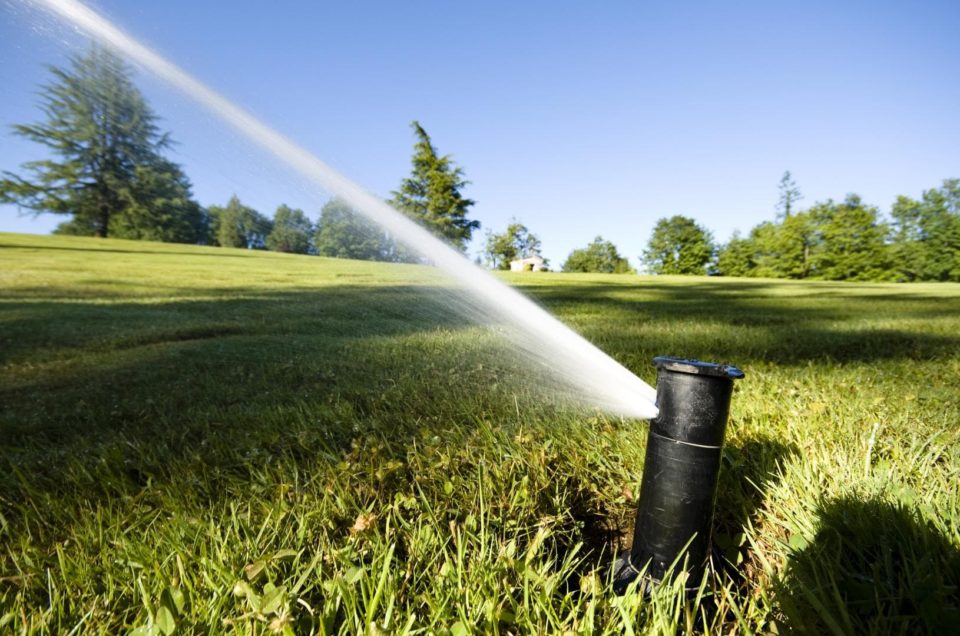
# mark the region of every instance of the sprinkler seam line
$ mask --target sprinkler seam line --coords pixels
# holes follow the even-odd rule
[[[700,448],[709,449],[721,449],[723,446],[710,445],[698,444],[690,442],[679,440],[669,437],[657,434],[657,433],[651,430],[650,435],[679,444]]]

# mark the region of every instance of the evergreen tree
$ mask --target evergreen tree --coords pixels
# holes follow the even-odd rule
[[[200,205],[191,198],[190,183],[177,165],[160,157],[152,164],[135,167],[135,178],[132,188],[125,198],[126,206],[120,214],[114,215],[110,223],[110,235],[119,238],[189,243],[209,243],[209,217]]]
[[[803,198],[801,193],[795,182],[792,178],[790,171],[785,171],[778,186],[779,192],[779,201],[777,205],[777,209],[784,219],[789,218],[796,206],[796,203]]]
[[[0,183],[0,199],[38,213],[45,212],[73,215],[59,230],[64,233],[188,242],[200,242],[206,233],[204,213],[191,198],[190,184],[177,165],[163,158],[160,152],[171,144],[168,135],[159,132],[157,118],[131,80],[131,71],[115,54],[94,45],[86,55],[73,57],[67,69],[51,67],[54,80],[40,90],[41,108],[46,117],[43,123],[13,126],[16,134],[47,147],[54,157],[24,163],[25,177],[6,172]]]
[[[541,249],[540,239],[525,226],[514,219],[507,227],[503,233],[497,234],[488,231],[484,253],[487,261],[494,269],[508,270],[511,261],[530,257],[534,255],[540,255]]]
[[[463,179],[463,169],[455,165],[449,155],[439,156],[429,136],[419,123],[414,121],[412,125],[418,140],[414,147],[411,176],[403,180],[398,190],[391,193],[393,197],[390,203],[398,210],[404,213],[438,236],[445,239],[457,249],[464,251],[474,231],[480,227],[479,221],[467,219],[467,214],[474,201],[464,197],[460,191],[469,183]]]
[[[266,239],[266,247],[274,251],[303,254],[309,253],[311,249],[311,237],[313,230],[313,225],[301,209],[292,209],[283,203],[276,210],[270,232]]]
[[[271,233],[271,224],[270,220],[252,208],[242,204],[237,196],[233,195],[226,206],[210,206],[208,209],[214,242],[218,246],[253,249],[265,249],[267,236]]]
[[[692,218],[676,215],[668,219],[662,218],[658,220],[642,258],[647,268],[651,273],[667,275],[672,274],[689,274],[702,275],[707,273],[707,268],[714,255],[715,249],[710,232],[696,223]]]
[[[598,235],[587,247],[575,250],[570,254],[561,269],[565,272],[627,273],[634,273],[628,261],[620,255],[615,245]]]
[[[324,205],[317,227],[314,241],[317,252],[320,256],[366,260],[400,260],[392,243],[378,225],[355,212],[346,202],[335,197]]]

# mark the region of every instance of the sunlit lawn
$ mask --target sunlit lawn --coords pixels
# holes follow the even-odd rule
[[[556,404],[531,373],[505,356],[494,332],[449,313],[444,281],[430,268],[137,242],[0,234],[0,633],[115,633],[140,628],[146,633],[255,632],[587,633],[805,630],[814,633],[957,633],[960,616],[960,285],[895,285],[527,273],[507,278],[652,384],[652,356],[666,354],[736,363],[747,373],[734,395],[716,518],[717,568],[689,600],[676,587],[618,599],[609,590],[606,565],[630,535],[647,425]]]

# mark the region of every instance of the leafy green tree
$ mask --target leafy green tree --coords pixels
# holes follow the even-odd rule
[[[309,254],[311,247],[311,238],[313,231],[313,225],[301,209],[293,209],[282,203],[276,210],[272,224],[272,228],[266,239],[266,248],[275,251],[302,254]]]
[[[960,179],[944,180],[942,187],[925,191],[920,202],[901,195],[891,209],[894,241],[893,249],[898,278],[908,280],[960,281]]]
[[[935,246],[938,241],[938,236],[931,236],[926,230],[932,225],[925,209],[921,202],[906,196],[898,196],[891,209],[893,242],[892,249],[896,259],[899,278],[909,281],[928,280],[931,267],[929,261],[937,256]]]
[[[562,267],[563,272],[631,273],[635,272],[630,266],[628,260],[620,255],[615,245],[598,235],[587,247],[575,250],[570,254]]]
[[[811,258],[816,277],[831,280],[881,280],[892,278],[892,264],[887,244],[889,229],[879,218],[878,210],[874,207],[865,205],[858,195],[851,194],[841,203],[829,201],[814,206],[808,211],[817,222],[823,244]]]
[[[418,122],[414,121],[412,125],[418,140],[414,147],[411,176],[403,180],[398,190],[392,192],[391,205],[407,215],[438,236],[445,239],[457,249],[464,251],[474,231],[480,228],[480,221],[467,219],[467,214],[474,201],[464,197],[461,191],[469,183],[463,179],[463,170],[454,164],[449,155],[439,156],[428,134]]]
[[[756,267],[755,257],[756,253],[756,246],[750,238],[742,238],[739,231],[735,231],[728,242],[718,250],[717,261],[717,274],[722,276],[741,277],[751,276],[753,271]]]
[[[86,55],[72,57],[69,68],[50,67],[54,80],[40,90],[40,106],[46,118],[42,123],[14,126],[15,133],[48,148],[53,158],[26,162],[23,166],[26,176],[5,173],[0,183],[0,200],[34,211],[73,215],[59,230],[65,233],[199,243],[206,234],[204,213],[192,199],[190,183],[176,164],[162,157],[161,152],[170,145],[169,135],[160,132],[155,115],[131,80],[131,70],[112,52],[93,46]]]
[[[358,214],[343,199],[335,198],[327,202],[322,209],[314,240],[317,253],[322,256],[363,260],[400,260],[395,249],[383,230],[375,223]]]
[[[728,276],[796,278],[807,278],[813,275],[813,260],[821,240],[818,226],[810,213],[799,212],[786,217],[779,223],[765,222],[754,227],[745,239],[736,232],[729,242],[719,250],[717,258],[717,274]]]
[[[779,227],[776,223],[768,221],[759,224],[751,229],[748,239],[754,251],[753,266],[750,273],[751,277],[781,277],[782,273],[779,266]]]
[[[514,219],[507,227],[505,231],[499,234],[488,232],[484,252],[487,262],[495,269],[506,270],[510,268],[510,262],[517,259],[527,258],[541,253],[541,240],[525,226]]]
[[[765,222],[754,227],[745,239],[736,234],[719,250],[717,260],[717,274],[731,276],[790,278],[805,278],[812,275],[812,254],[817,236],[815,232],[816,226],[809,223],[809,214],[797,213],[779,223]]]
[[[798,279],[807,278],[815,274],[813,264],[817,252],[822,246],[822,232],[816,218],[809,212],[800,212],[784,217],[771,238],[772,248],[768,262],[768,266],[775,271],[777,276]]]
[[[214,241],[218,246],[253,249],[265,249],[267,236],[271,233],[271,221],[252,208],[242,204],[237,196],[233,195],[226,206],[210,206],[208,209],[211,219]]]
[[[796,203],[803,198],[801,193],[791,175],[790,171],[785,171],[778,186],[779,192],[779,201],[777,205],[777,209],[784,219],[789,218],[796,207]]]
[[[668,218],[659,218],[642,258],[649,272],[657,274],[689,274],[702,275],[707,273],[707,268],[716,252],[710,232],[696,223],[693,219],[679,215]]]

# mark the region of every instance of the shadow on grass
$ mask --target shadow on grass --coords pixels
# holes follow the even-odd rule
[[[819,529],[811,543],[793,554],[777,587],[777,600],[789,627],[798,632],[821,634],[955,634],[960,633],[960,549],[914,509],[880,500],[864,500],[848,497],[825,502],[818,512]]]
[[[182,332],[207,331],[211,336],[238,334],[294,337],[298,335],[359,338],[462,327],[469,319],[451,313],[448,304],[450,293],[440,288],[412,286],[371,286],[339,285],[320,289],[283,292],[251,292],[238,298],[233,289],[222,298],[210,300],[181,299],[170,302],[124,302],[118,299],[108,303],[73,297],[74,292],[44,289],[44,299],[0,300],[0,316],[5,316],[0,363],[35,359],[38,351],[69,352],[73,348],[93,354],[108,350],[183,339]],[[256,360],[259,352],[250,350],[249,359]]]
[[[145,254],[168,256],[175,258],[186,256],[214,256],[218,258],[228,257],[233,258],[250,258],[258,252],[256,250],[249,253],[232,253],[225,250],[205,252],[199,250],[193,245],[184,245],[182,249],[177,249],[167,242],[162,249],[150,249],[146,245],[133,247],[126,249],[115,247],[98,246],[92,247],[88,244],[78,247],[58,245],[41,245],[36,243],[28,245],[0,243],[0,248],[16,249],[26,252],[48,250],[89,253],[93,252],[100,253],[134,254],[138,255]]]
[[[298,453],[297,432],[314,429],[322,433],[323,443],[305,454],[307,463],[325,446],[341,447],[367,430],[357,422],[398,432],[410,420],[410,401],[419,397],[420,423],[427,425],[431,413],[450,411],[453,396],[464,397],[456,382],[491,386],[495,367],[462,368],[476,359],[474,341],[452,335],[466,326],[464,318],[450,314],[443,293],[412,287],[375,287],[338,286],[307,292],[262,294],[249,298],[159,303],[0,302],[4,328],[0,338],[4,378],[0,391],[0,500],[22,501],[24,487],[36,494],[71,488],[94,499],[109,491],[166,480],[164,463],[199,457],[195,465],[240,466],[252,452]],[[91,477],[89,484],[66,484],[48,467],[65,463],[89,465]]]
[[[907,359],[928,360],[952,355],[960,346],[960,337],[948,328],[933,334],[928,325],[914,330],[894,325],[900,320],[955,320],[960,313],[960,297],[913,294],[851,294],[852,287],[825,283],[796,287],[803,293],[784,295],[785,283],[738,281],[672,285],[649,283],[607,285],[585,284],[524,286],[524,290],[564,318],[576,320],[578,313],[597,317],[584,325],[583,334],[610,351],[640,351],[647,355],[671,355],[745,363],[757,361],[794,365],[810,361],[847,362],[873,362]],[[870,322],[878,317],[895,326],[877,326]],[[623,328],[616,332],[607,327],[616,322]]]
[[[713,530],[715,554],[722,559],[717,564],[737,581],[743,577],[740,567],[745,557],[744,532],[750,522],[754,520],[764,503],[767,489],[780,475],[780,470],[784,462],[800,452],[795,444],[788,444],[769,437],[757,437],[738,442],[725,444],[718,484]]]

